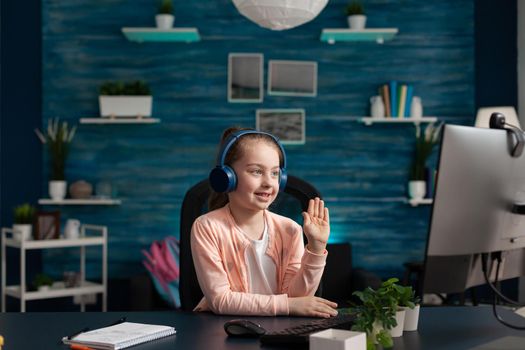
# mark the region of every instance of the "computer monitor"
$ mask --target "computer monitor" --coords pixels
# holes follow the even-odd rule
[[[427,241],[423,287],[423,293],[460,293],[471,287],[485,283],[482,267],[482,253],[502,252],[503,259],[497,280],[525,276],[525,215],[512,213],[516,203],[525,203],[525,154],[518,157],[511,156],[511,150],[515,141],[510,133],[504,130],[487,129],[453,125],[445,125],[442,136],[435,193]],[[495,277],[495,265],[489,257],[488,267],[489,276],[493,281]]]

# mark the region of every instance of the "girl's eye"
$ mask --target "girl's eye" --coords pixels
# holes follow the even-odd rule
[[[279,171],[272,171],[272,176],[274,177],[278,177],[279,175]]]
[[[254,169],[256,170],[252,170],[251,172],[256,175],[262,175],[262,170],[258,169]]]

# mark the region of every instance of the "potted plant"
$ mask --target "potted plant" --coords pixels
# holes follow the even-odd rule
[[[69,151],[70,146],[76,131],[76,125],[69,128],[68,123],[64,120],[61,124],[58,118],[50,118],[48,121],[48,126],[46,131],[42,132],[36,128],[35,131],[41,142],[48,147],[49,162],[51,174],[51,178],[49,182],[49,194],[52,199],[58,201],[65,198],[67,185],[65,178],[65,166]]]
[[[398,311],[399,291],[400,286],[396,284],[398,278],[392,278],[380,284],[382,285],[376,290],[369,287],[362,291],[357,291],[352,294],[359,298],[361,304],[351,308],[349,311],[356,314],[355,323],[351,330],[358,331],[367,332],[367,350],[374,350],[377,343],[386,348],[391,348],[393,344],[392,336],[398,336],[396,328],[400,328],[402,333],[403,328],[402,323],[404,319],[404,311]]]
[[[413,331],[417,330],[419,316],[420,304],[420,298],[415,294],[415,290],[410,286],[400,287],[399,292],[399,297],[398,302],[399,306],[405,310],[404,331]]]
[[[165,30],[172,28],[175,18],[173,14],[173,7],[172,0],[161,0],[160,7],[159,5],[158,13],[155,17],[156,23],[157,28]]]
[[[435,126],[433,123],[428,125],[423,133],[421,132],[420,127],[416,128],[416,133],[414,157],[410,169],[408,190],[410,199],[422,199],[426,193],[426,178],[425,169],[427,160],[431,153],[433,148],[437,143],[439,139],[442,124]]]
[[[35,207],[27,203],[14,207],[14,213],[13,236],[17,241],[29,240],[31,237],[35,214]]]
[[[36,275],[32,283],[35,290],[42,291],[48,290],[53,284],[53,282],[52,278],[45,274],[41,273]]]
[[[138,80],[131,82],[109,81],[102,84],[100,88],[99,104],[101,117],[150,117],[152,109],[152,96],[148,85],[143,81]]]
[[[345,9],[345,12],[347,16],[348,23],[350,28],[356,30],[363,30],[365,27],[367,18],[365,14],[364,7],[360,1],[353,1],[347,5]]]

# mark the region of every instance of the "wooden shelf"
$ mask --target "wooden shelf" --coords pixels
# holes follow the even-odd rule
[[[44,198],[46,199],[38,199],[38,203],[42,205],[121,205],[121,200],[117,199],[94,198],[84,199],[65,199],[57,201],[55,200]]]
[[[408,203],[413,207],[415,207],[421,205],[429,205],[433,204],[433,199],[431,198],[425,198],[421,199],[408,199]]]
[[[343,41],[374,41],[380,44],[384,43],[384,41],[391,40],[398,32],[398,28],[377,28],[360,30],[339,28],[327,28],[322,30],[320,40],[327,43],[332,44]]]
[[[123,27],[121,30],[129,41],[138,42],[187,42],[187,43],[200,41],[200,35],[197,28],[175,28],[164,30],[155,28],[135,27]]]
[[[377,118],[367,117],[363,117],[359,119],[359,120],[368,126],[372,125],[374,123],[412,123],[416,125],[423,123],[432,123],[437,121],[437,117],[425,117],[417,118],[399,117]]]
[[[148,117],[138,118],[134,117],[126,118],[108,118],[99,117],[95,118],[80,118],[80,124],[151,124],[160,123],[160,119],[152,118]]]

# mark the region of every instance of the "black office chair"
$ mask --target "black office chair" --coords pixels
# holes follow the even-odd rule
[[[191,312],[203,296],[197,278],[192,257],[190,239],[191,228],[195,219],[207,211],[207,201],[210,190],[207,178],[201,181],[188,190],[184,198],[181,209],[180,232],[180,271],[179,290],[182,310]],[[327,262],[321,283],[316,295],[344,304],[350,297],[352,290],[361,289],[369,285],[376,288],[381,282],[379,277],[369,273],[353,272],[351,262],[351,247],[349,243],[329,244]],[[301,212],[307,210],[309,200],[316,197],[321,197],[320,192],[313,186],[307,182],[289,174],[285,191],[280,193],[270,208],[271,211],[290,218],[301,224],[302,220]]]

